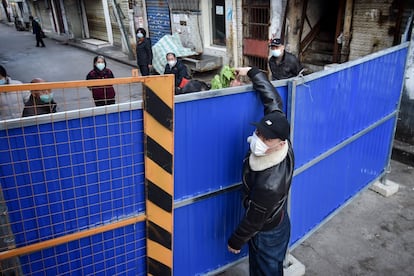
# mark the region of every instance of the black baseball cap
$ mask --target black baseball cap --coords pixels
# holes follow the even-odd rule
[[[288,121],[286,117],[283,113],[279,111],[275,111],[266,115],[258,122],[252,123],[263,136],[268,139],[274,139],[278,138],[282,140],[287,140],[290,136],[290,126]]]
[[[269,47],[276,46],[281,46],[282,44],[281,39],[279,38],[274,38],[276,39],[272,39],[269,44]]]

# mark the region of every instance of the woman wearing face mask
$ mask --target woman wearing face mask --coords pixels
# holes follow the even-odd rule
[[[53,93],[49,90],[32,90],[29,98],[25,105],[23,110],[22,117],[25,117],[45,114],[54,113],[56,112],[57,105],[53,98]],[[31,81],[31,83],[39,83],[46,81],[40,78],[36,78]]]
[[[23,104],[25,102],[29,99],[30,93],[27,91],[21,91],[17,92],[8,92],[0,93],[0,120],[15,118],[19,118],[22,113],[23,108]],[[2,85],[19,84],[23,83],[20,81],[11,79],[8,75],[6,69],[0,65],[0,86]],[[24,102],[22,104],[22,97]]]
[[[115,91],[112,85],[106,85],[108,86],[103,86],[87,87],[92,91],[92,95],[96,106],[101,106],[113,104],[115,103]],[[93,69],[87,74],[86,78],[87,80],[96,79],[101,79],[114,78],[112,71],[106,67],[106,59],[102,56],[96,56],[93,61]]]
[[[167,63],[165,67],[164,74],[174,74],[175,76],[175,94],[181,94],[180,92],[183,87],[188,83],[188,78],[189,80],[187,69],[185,65],[179,60],[177,60],[176,55],[171,52],[166,54],[166,57]]]
[[[150,71],[152,67],[152,62],[153,56],[151,42],[150,38],[146,38],[146,31],[142,28],[138,28],[136,32],[137,42],[136,46],[136,50],[137,64],[139,69],[142,76],[146,76],[150,75]]]
[[[272,80],[276,80],[285,79],[297,76],[303,68],[298,59],[292,54],[286,51],[285,52],[285,48],[280,39],[272,39],[269,45],[271,52],[271,56],[269,60],[269,64],[270,70],[272,74]]]

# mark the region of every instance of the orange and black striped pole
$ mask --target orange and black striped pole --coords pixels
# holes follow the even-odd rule
[[[164,75],[165,80],[158,78],[147,77],[144,82],[146,86],[143,90],[144,110],[144,132],[145,156],[146,209],[147,217],[147,275],[173,275],[173,197],[174,187],[173,183],[174,123],[174,77],[171,75]]]

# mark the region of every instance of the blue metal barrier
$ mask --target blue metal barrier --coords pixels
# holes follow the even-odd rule
[[[66,120],[57,119],[53,122],[44,117],[45,123],[17,127],[0,130],[0,178],[4,200],[7,204],[8,213],[16,247],[21,247],[67,235],[120,219],[130,217],[144,211],[145,205],[142,130],[142,110],[133,110]],[[137,223],[43,250],[19,257],[24,275],[62,275],[69,271],[73,275],[97,275],[101,274],[122,275],[144,275],[146,270],[145,261],[145,223]]]
[[[38,123],[29,123],[29,119],[4,122],[0,131],[0,179],[3,198],[7,205],[16,248],[63,236],[145,212],[142,109],[117,110],[115,105],[108,113],[77,116],[68,120],[67,114],[40,117]],[[296,167],[291,194],[291,215],[292,223],[291,248],[304,239],[357,193],[384,175],[388,165],[401,93],[407,43],[325,71],[296,79],[274,82],[292,126],[293,144],[296,156]],[[263,107],[258,96],[250,86],[176,96],[174,134],[174,232],[173,253],[175,275],[197,275],[215,272],[247,255],[246,246],[239,256],[227,252],[227,239],[236,227],[244,213],[240,200],[241,165],[248,147],[246,139],[255,129],[251,122],[259,120],[263,114]],[[147,271],[146,264],[145,223],[140,222],[21,256],[20,261],[23,272],[28,275],[61,275],[66,273],[88,275],[144,275]]]

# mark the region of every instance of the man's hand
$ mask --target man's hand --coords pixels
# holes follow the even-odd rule
[[[236,76],[246,76],[248,72],[251,68],[252,67],[238,67],[234,70],[236,71]]]
[[[241,250],[237,250],[232,248],[229,246],[228,245],[228,249],[231,253],[235,254],[239,254]]]

